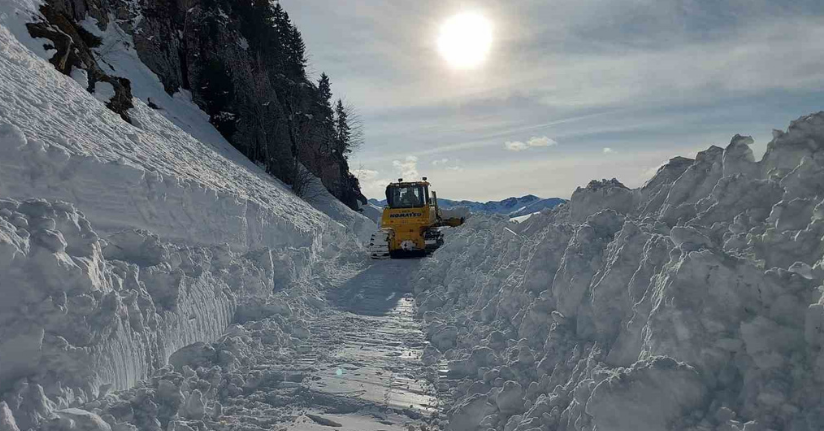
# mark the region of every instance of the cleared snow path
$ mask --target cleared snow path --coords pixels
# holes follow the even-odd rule
[[[279,430],[316,430],[334,428],[348,430],[402,430],[437,429],[426,425],[439,409],[434,387],[426,379],[428,368],[420,361],[426,341],[419,322],[415,320],[415,302],[405,280],[420,268],[419,259],[377,262],[328,293],[329,302],[335,305],[305,322],[309,333],[275,364],[265,370],[285,377],[274,389],[267,389],[264,396],[257,390],[234,399],[235,411],[226,406],[223,419],[231,423],[235,420],[225,416],[253,417],[258,424],[272,423]],[[260,400],[273,408],[250,410]]]

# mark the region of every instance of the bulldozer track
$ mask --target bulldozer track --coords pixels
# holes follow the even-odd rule
[[[379,231],[372,234],[368,248],[369,254],[372,259],[390,259],[389,237],[389,233],[384,231]]]

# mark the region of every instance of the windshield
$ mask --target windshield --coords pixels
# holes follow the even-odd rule
[[[394,185],[387,187],[386,191],[387,203],[390,208],[411,208],[422,207],[425,205],[426,201],[425,197],[426,195],[424,186],[420,185],[401,186]]]

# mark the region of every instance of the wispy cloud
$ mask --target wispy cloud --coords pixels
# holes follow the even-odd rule
[[[415,156],[408,156],[403,160],[395,160],[392,162],[393,166],[398,173],[404,178],[408,180],[413,180],[419,178],[419,172],[417,166],[418,158]]]
[[[285,6],[302,29],[312,55],[311,69],[327,72],[333,78],[336,96],[344,96],[361,109],[366,125],[366,143],[357,155],[380,173],[371,181],[394,176],[397,169],[405,178],[427,168],[436,171],[445,196],[465,197],[482,192],[494,199],[526,192],[548,196],[607,175],[633,179],[664,159],[703,145],[726,143],[734,133],[754,134],[762,149],[769,140],[770,130],[819,108],[824,89],[824,45],[808,42],[824,39],[824,3],[820,0],[771,1],[765,0],[719,2],[666,0],[569,0],[517,2],[474,0],[470,3],[496,22],[495,47],[486,66],[469,74],[450,71],[437,53],[436,39],[440,23],[463,5],[457,1],[353,0],[334,2],[323,0],[284,0]],[[465,182],[490,176],[484,169],[500,173],[518,170],[499,190],[470,188]],[[538,183],[521,170],[522,163],[536,164],[534,175],[546,180]],[[529,136],[557,139],[561,144],[533,145]],[[574,157],[576,162],[545,172],[547,164]],[[408,162],[409,147],[424,161]],[[639,153],[657,151],[641,165]],[[363,66],[380,63],[388,66],[373,70]],[[467,165],[452,164],[456,157],[465,158]],[[596,165],[581,165],[591,157]]]
[[[461,160],[457,158],[440,158],[442,159],[437,159],[431,162],[433,169],[443,169],[451,171],[463,171],[463,167],[461,165]]]
[[[510,151],[521,151],[526,150],[530,148],[555,146],[559,144],[554,140],[545,136],[538,137],[532,137],[526,141],[526,143],[519,141],[508,141],[503,144],[505,148]]]
[[[518,141],[509,141],[504,143],[504,145],[507,150],[514,151],[521,151],[525,150],[529,148],[525,143]]]
[[[494,51],[495,61],[474,76],[444,73],[442,62],[422,32],[422,23],[433,23],[435,32],[444,9],[430,1],[416,2],[420,7],[393,2],[395,6],[421,15],[401,23],[386,16],[376,21],[388,38],[403,36],[413,40],[425,39],[402,50],[380,38],[364,40],[358,55],[341,58],[338,49],[329,54],[328,65],[340,68],[338,85],[355,94],[351,98],[368,113],[384,111],[387,107],[432,106],[492,98],[504,102],[527,88],[530,94],[551,107],[619,107],[631,104],[673,101],[700,101],[753,94],[765,91],[819,89],[824,81],[824,45],[803,43],[824,38],[820,12],[822,7],[809,0],[792,3],[799,13],[762,10],[750,4],[766,2],[691,2],[698,11],[687,13],[673,1],[588,0],[580,1],[564,0],[548,5],[543,2],[528,2],[524,5],[502,7],[483,1],[506,32],[496,35],[498,44],[510,49]],[[344,73],[353,67],[346,62],[373,61],[375,56],[394,66],[377,75]],[[544,18],[548,6],[559,19],[548,29],[536,20]],[[738,14],[730,4],[748,4],[745,15]],[[444,79],[421,79],[435,72]],[[329,32],[330,41],[341,35]],[[353,9],[342,4],[341,9]]]
[[[500,163],[475,164],[461,172],[446,171],[434,178],[439,196],[452,199],[495,200],[521,193],[530,193],[543,197],[557,197],[568,198],[577,186],[584,186],[594,178],[616,178],[629,187],[641,187],[650,176],[644,174],[644,169],[654,166],[662,160],[680,152],[661,148],[648,151],[641,151],[630,154],[622,152],[606,157],[594,157],[590,155],[582,154],[571,157],[560,155],[555,158],[548,159],[536,157],[525,158],[518,163],[517,174],[513,174],[511,165]],[[484,187],[472,187],[476,184],[484,184]],[[493,177],[496,181],[488,181]]]
[[[527,145],[531,147],[540,147],[555,146],[559,144],[554,140],[545,136],[541,137],[532,137],[527,141]]]
[[[447,170],[456,172],[460,172],[464,171],[461,160],[456,158],[451,161],[451,166],[446,166]]]
[[[382,196],[386,185],[392,181],[391,179],[381,178],[379,171],[375,170],[360,168],[352,171],[353,175],[358,178],[362,191],[366,196],[373,197]]]
[[[352,170],[352,174],[356,177],[361,181],[368,181],[377,178],[379,172],[375,170],[363,169],[356,169]]]

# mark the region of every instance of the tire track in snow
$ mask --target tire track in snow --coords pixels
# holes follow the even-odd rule
[[[302,345],[309,346],[294,362],[313,369],[303,384],[312,396],[310,408],[334,415],[334,421],[368,430],[371,423],[378,429],[419,429],[419,425],[438,415],[438,404],[435,388],[425,379],[426,369],[421,360],[425,340],[419,324],[414,318],[415,302],[406,284],[406,275],[414,272],[421,264],[416,259],[376,263],[331,292],[327,297],[338,307],[312,322],[312,336]],[[298,417],[289,430],[313,429]]]

